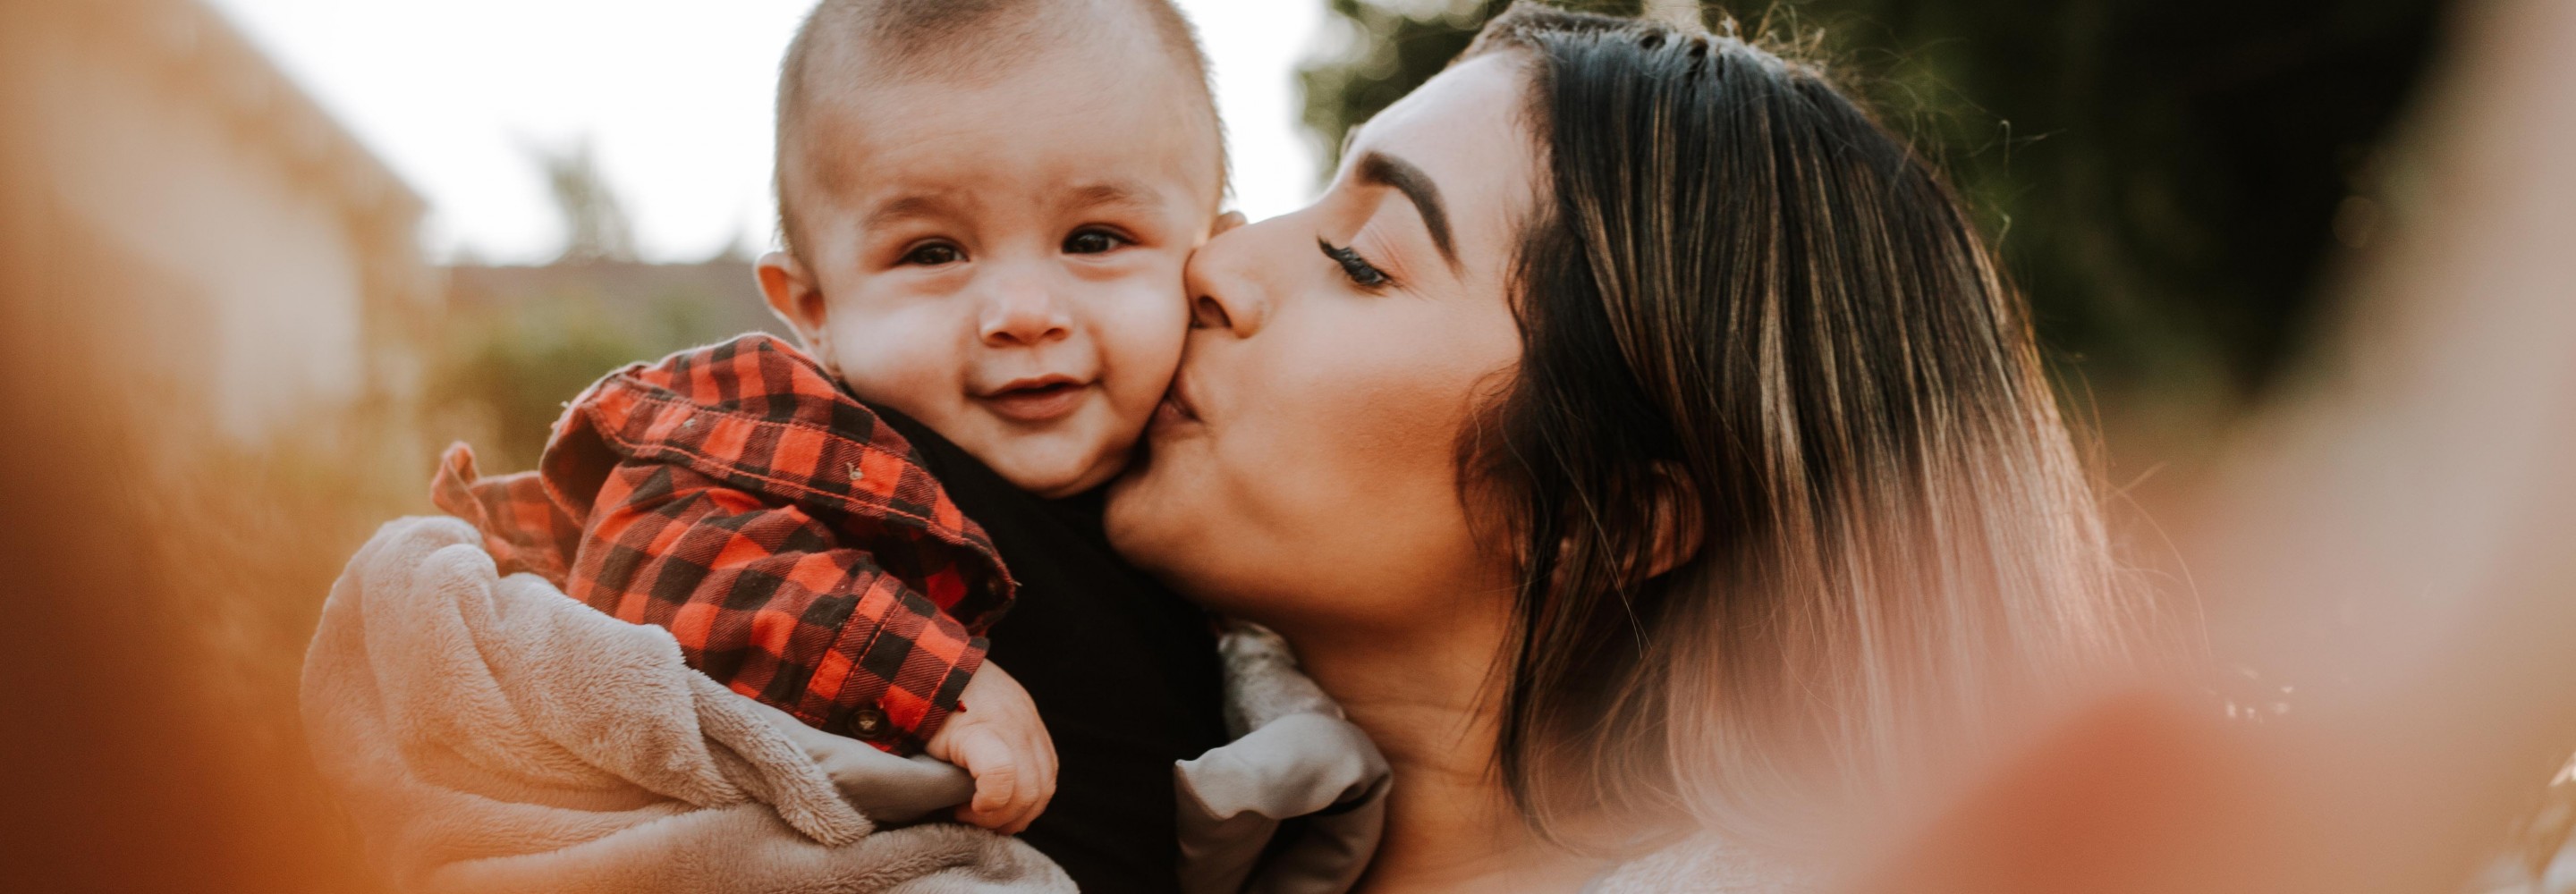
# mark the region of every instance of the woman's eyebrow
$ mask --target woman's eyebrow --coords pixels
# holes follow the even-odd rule
[[[1394,188],[1408,198],[1416,207],[1436,247],[1454,271],[1458,265],[1441,195],[1435,184],[1421,169],[1399,158],[1371,150],[1359,159],[1354,172],[1359,182]]]

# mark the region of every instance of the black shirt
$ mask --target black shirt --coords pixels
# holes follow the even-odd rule
[[[907,438],[962,512],[985,529],[1019,587],[1012,606],[989,633],[988,661],[1003,668],[1028,691],[1051,736],[1059,758],[1058,788],[1048,809],[1019,837],[1063,866],[1083,891],[1095,892],[1176,892],[1178,849],[1172,764],[1224,744],[1221,679],[1215,639],[1206,614],[1122,560],[1111,550],[1102,529],[1100,492],[1052,501],[1022,491],[957,446],[907,417],[879,409],[884,419]]]

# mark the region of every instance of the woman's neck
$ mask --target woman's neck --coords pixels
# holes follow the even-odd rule
[[[1289,635],[1307,670],[1379,747],[1393,769],[1386,831],[1360,890],[1377,894],[1413,891],[1575,892],[1605,864],[1545,845],[1529,831],[1512,808],[1494,768],[1496,718],[1483,690],[1504,629],[1493,618],[1478,622],[1463,618],[1415,636],[1376,637],[1347,634]]]

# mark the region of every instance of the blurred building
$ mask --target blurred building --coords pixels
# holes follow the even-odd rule
[[[96,332],[108,366],[132,372],[122,385],[144,410],[177,426],[198,419],[249,447],[315,435],[331,419],[400,420],[400,409],[418,396],[422,351],[410,338],[441,294],[417,247],[423,201],[215,13],[193,0],[0,0],[0,177],[7,177],[9,262],[35,265],[44,306],[16,308],[72,330]]]

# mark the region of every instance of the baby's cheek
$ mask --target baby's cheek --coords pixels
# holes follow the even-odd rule
[[[940,405],[954,402],[960,394],[965,358],[953,339],[944,335],[933,322],[890,315],[866,318],[858,314],[836,316],[831,323],[833,361],[843,382],[861,399],[896,409],[936,427]]]
[[[1140,419],[1151,412],[1167,388],[1179,364],[1188,332],[1188,308],[1182,292],[1168,283],[1140,284],[1122,291],[1106,310],[1095,331],[1103,352],[1104,385],[1123,416],[1132,415]]]

